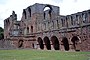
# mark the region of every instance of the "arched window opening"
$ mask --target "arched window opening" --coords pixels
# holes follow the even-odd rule
[[[50,5],[47,5],[44,7],[44,20],[46,16],[48,16],[49,13],[49,16],[51,20],[51,12],[52,12],[52,7]],[[48,13],[47,13],[48,12]]]
[[[51,39],[53,46],[55,50],[59,50],[60,49],[59,44],[58,38],[56,36],[52,36]]]
[[[31,33],[33,33],[33,26],[31,26]]]
[[[73,36],[71,40],[73,44],[73,46],[75,50],[75,51],[79,51],[81,50],[77,49],[78,44],[79,40],[80,39],[76,36]]]
[[[69,43],[67,38],[65,37],[63,37],[62,42],[64,46],[64,48],[67,52],[69,49]]]
[[[23,40],[19,40],[18,44],[18,48],[19,48],[23,47]]]
[[[29,32],[29,27],[27,27],[27,35]]]
[[[38,40],[37,40],[40,47],[40,49],[44,49],[44,45],[41,37],[39,37]]]
[[[74,25],[75,16],[71,16],[71,25]]]
[[[44,41],[47,49],[50,50],[51,50],[51,47],[49,38],[46,36],[45,38],[44,36]]]
[[[27,18],[25,9],[23,9],[23,13],[25,17],[26,20]]]
[[[31,8],[29,6],[28,9],[30,17],[31,17]]]
[[[66,26],[65,25],[65,20],[63,19],[61,19],[62,27]]]
[[[68,28],[68,17],[66,17],[66,25]]]

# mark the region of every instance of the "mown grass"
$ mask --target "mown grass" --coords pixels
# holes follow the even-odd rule
[[[53,51],[49,50],[51,51],[39,50],[0,50],[0,60],[90,60],[90,52],[65,52],[57,51]]]

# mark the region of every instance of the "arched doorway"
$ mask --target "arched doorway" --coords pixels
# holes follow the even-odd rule
[[[73,44],[74,49],[76,50],[74,51],[80,51],[78,48],[79,44],[78,46],[79,40],[80,39],[76,36],[73,36],[71,40]]]
[[[49,38],[46,36],[45,38],[44,36],[44,41],[47,49],[50,50],[51,50],[51,47]]]
[[[69,50],[69,46],[68,39],[65,37],[63,37],[62,42],[64,46],[64,48],[67,52]]]
[[[53,46],[55,50],[59,50],[60,49],[59,46],[59,42],[57,37],[56,36],[52,36],[51,39]]]
[[[41,37],[39,37],[37,41],[38,41],[40,48],[40,49],[44,49],[44,47],[43,42]]]
[[[18,43],[18,48],[24,47],[23,46],[23,40],[19,40]]]

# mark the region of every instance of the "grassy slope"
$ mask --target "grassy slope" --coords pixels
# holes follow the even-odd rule
[[[90,52],[67,52],[55,51],[51,51],[37,50],[0,50],[0,60],[89,60],[90,58]]]

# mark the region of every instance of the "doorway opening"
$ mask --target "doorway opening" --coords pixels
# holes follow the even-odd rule
[[[52,36],[51,39],[53,46],[55,50],[59,50],[60,49],[59,46],[59,42],[57,37],[56,36]]]
[[[47,50],[51,50],[51,47],[49,38],[47,36],[43,38],[45,39],[44,40]]]

